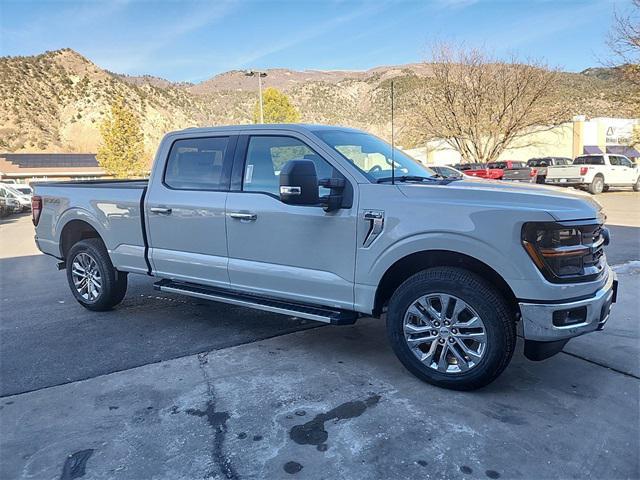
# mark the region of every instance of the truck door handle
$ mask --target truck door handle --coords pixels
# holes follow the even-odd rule
[[[256,213],[246,212],[229,212],[228,215],[231,218],[247,221],[254,221],[258,218]]]
[[[150,209],[151,213],[163,215],[169,215],[173,212],[171,208],[161,207],[153,207],[151,208]]]

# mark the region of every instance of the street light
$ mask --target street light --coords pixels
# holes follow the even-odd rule
[[[261,79],[267,76],[267,73],[263,71],[258,71],[250,70],[245,72],[245,75],[251,77],[256,76],[258,77],[259,95],[260,119],[260,124],[264,123],[263,103],[262,92],[262,81]]]

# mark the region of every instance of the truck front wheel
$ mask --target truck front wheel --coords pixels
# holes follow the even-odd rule
[[[84,307],[90,310],[97,311],[109,310],[121,302],[126,294],[127,284],[127,274],[116,270],[111,262],[106,248],[101,240],[96,238],[90,238],[78,242],[71,247],[67,256],[66,263],[67,279],[72,292],[77,301]]]
[[[425,270],[414,275],[399,286],[390,300],[387,312],[387,331],[394,352],[405,367],[417,377],[436,386],[457,390],[473,390],[487,385],[499,376],[509,363],[514,351],[516,341],[515,322],[503,297],[494,287],[478,276],[464,269],[451,267],[438,267]]]

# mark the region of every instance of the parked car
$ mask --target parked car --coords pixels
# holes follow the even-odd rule
[[[460,179],[464,177],[465,173],[453,167],[449,166],[432,165],[428,165],[428,168],[433,171],[437,174],[444,178],[449,178]]]
[[[11,201],[12,209],[14,209],[18,212],[27,211],[31,209],[31,199],[17,191],[10,185],[6,184],[0,184],[0,190],[4,196],[12,200]]]
[[[4,218],[5,217],[11,213],[9,206],[7,204],[7,199],[3,196],[0,195],[0,218]]]
[[[532,175],[535,179],[534,182],[541,184],[545,183],[547,172],[547,167],[552,166],[563,166],[570,165],[574,162],[571,158],[561,157],[544,157],[540,158],[533,158],[528,160],[527,164],[532,170]]]
[[[626,157],[621,155],[604,154],[600,155],[585,155],[577,157],[571,166],[551,166],[547,168],[546,184],[584,188],[593,194],[597,194],[607,190],[611,187],[632,187],[634,191],[640,191],[640,168]]]
[[[28,185],[22,184],[14,184],[10,186],[18,192],[25,196],[29,198],[29,200],[33,193],[33,192],[32,188]]]
[[[489,384],[507,367],[516,346],[516,331],[524,338],[524,353],[529,359],[540,360],[559,352],[570,338],[603,328],[616,297],[616,275],[606,262],[604,248],[609,238],[600,204],[582,195],[534,185],[441,178],[407,155],[366,132],[339,127],[299,125],[248,125],[229,127],[188,129],[167,134],[161,141],[149,181],[95,181],[36,184],[32,207],[38,249],[59,259],[75,299],[88,310],[105,311],[123,301],[129,272],[157,277],[156,289],[334,324],[352,324],[361,316],[385,316],[389,340],[400,361],[417,377],[441,387],[466,390]]]
[[[516,161],[508,160],[506,161],[489,162],[487,166],[489,169],[502,170],[501,180],[523,182],[532,182],[532,172],[531,168],[527,166],[525,162],[521,161]]]
[[[480,178],[498,180],[502,178],[503,173],[502,169],[490,169],[486,164],[478,163],[463,163],[459,164],[453,165],[453,167],[467,175]]]
[[[2,198],[5,208],[5,216],[10,214],[17,213],[22,211],[22,207],[18,201],[15,197],[8,194],[0,187],[0,198]]]

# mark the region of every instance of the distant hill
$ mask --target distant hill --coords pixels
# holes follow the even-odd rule
[[[159,140],[166,131],[194,126],[250,123],[257,96],[256,78],[246,77],[243,71],[224,72],[198,84],[176,83],[153,76],[128,76],[106,71],[71,49],[64,49],[33,56],[0,58],[0,150],[11,151],[86,152],[95,151],[100,141],[98,126],[106,114],[113,99],[121,95],[142,120],[147,151],[153,152]],[[418,140],[402,128],[405,119],[415,112],[415,94],[429,82],[430,67],[427,63],[379,67],[366,71],[296,71],[285,69],[270,69],[263,84],[284,90],[301,113],[302,122],[337,124],[362,128],[387,138],[389,133],[389,80],[396,79],[399,144],[407,147],[414,146]],[[559,97],[553,101],[568,104],[572,113],[590,116],[640,116],[636,102],[637,93],[618,79],[614,71],[598,68],[579,73],[562,73]]]

